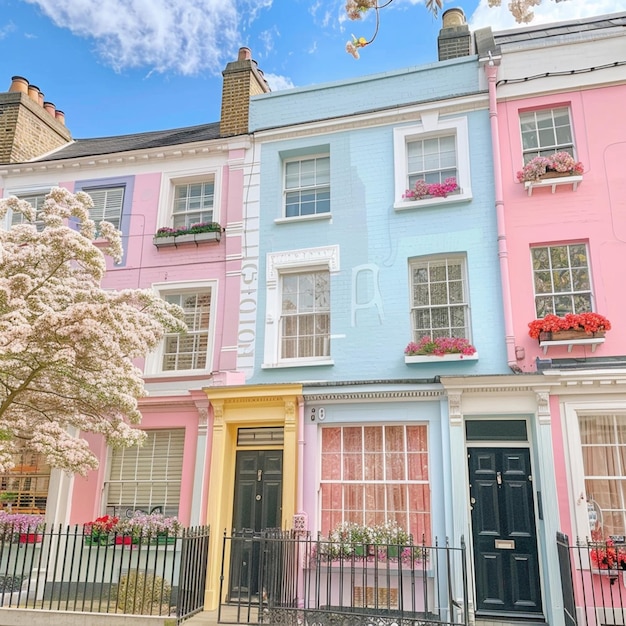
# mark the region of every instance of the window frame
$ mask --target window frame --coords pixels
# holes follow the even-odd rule
[[[425,485],[429,491],[428,510],[418,513],[427,517],[427,530],[432,538],[433,524],[433,481],[430,442],[430,424],[426,422],[392,422],[388,423],[359,422],[355,423],[338,423],[319,426],[319,454],[318,491],[319,495],[318,514],[318,527],[321,532],[332,531],[334,524],[326,530],[323,525],[323,484],[340,484],[342,493],[341,521],[352,521],[346,518],[350,510],[345,505],[345,485],[372,485],[382,487],[384,492],[385,507],[383,514],[387,520],[390,509],[387,505],[388,486]],[[382,479],[375,480],[365,478],[366,457],[368,453],[383,456],[382,470],[384,475],[389,468],[384,459],[389,455],[397,451],[389,450],[385,444],[387,427],[401,427],[403,431],[403,464],[404,476],[400,478],[389,478],[385,475]],[[348,428],[361,428],[361,443],[360,458],[362,469],[360,478],[350,479],[344,478],[346,469],[346,455],[351,453],[344,446],[344,431]],[[327,466],[329,460],[324,457],[323,438],[323,430],[332,428],[339,429],[341,442],[339,453],[340,478],[323,478],[323,467]],[[409,479],[410,465],[409,461],[411,452],[425,455],[427,466],[425,471],[427,478]],[[424,438],[425,450],[412,451],[408,449],[408,441],[407,428],[420,427],[425,429]],[[381,450],[366,450],[364,428],[381,428]],[[412,532],[410,525],[411,508],[409,495],[406,491],[406,505],[404,514],[409,522],[405,531]],[[365,505],[365,496],[363,496],[364,501],[359,524],[366,524],[368,509]]]
[[[566,427],[565,431],[567,440],[569,455],[569,475],[571,482],[571,489],[570,502],[572,506],[572,514],[573,534],[582,537],[591,537],[591,531],[587,507],[582,505],[586,501],[585,473],[579,422],[579,417],[607,414],[626,415],[626,401],[611,402],[601,401],[583,401],[581,402],[565,402],[563,410],[563,422]],[[575,502],[581,506],[573,506]]]
[[[329,218],[332,212],[331,199],[331,175],[330,152],[320,152],[315,154],[295,156],[283,159],[281,172],[282,178],[282,220],[288,221],[301,220],[320,219]],[[319,184],[295,187],[288,190],[287,185],[287,169],[289,164],[294,163],[302,163],[306,161],[316,161],[320,159],[328,159],[328,185],[323,185]],[[287,215],[287,194],[297,192],[307,191],[315,193],[315,212],[308,214],[302,214],[302,198],[298,204],[299,210],[297,215]],[[317,211],[318,200],[317,197],[317,190],[328,188],[328,211]]]
[[[90,210],[89,217],[94,221],[97,233],[98,225],[101,221],[107,221],[111,223],[119,230],[121,230],[127,191],[125,184],[108,184],[105,185],[85,187],[81,190],[90,196],[94,204],[94,208]],[[107,207],[106,204],[106,199],[103,207],[102,218],[95,218],[93,212],[95,208],[95,202],[92,194],[95,192],[104,192],[105,194],[111,191],[115,191],[119,189],[122,191],[121,200],[119,208],[119,216],[117,225],[109,219],[105,219]]]
[[[211,300],[207,341],[207,352],[205,368],[199,369],[163,370],[163,360],[166,337],[160,342],[158,347],[146,357],[144,369],[145,376],[164,377],[178,377],[207,374],[213,371],[213,366],[215,343],[216,310],[218,299],[218,280],[210,280],[206,281],[190,281],[153,283],[152,290],[160,297],[169,294],[197,293],[211,291]]]
[[[396,211],[408,210],[435,205],[443,205],[451,203],[466,202],[472,200],[468,121],[467,116],[448,118],[439,117],[439,111],[426,111],[421,113],[421,122],[415,125],[393,128],[394,172],[394,202],[393,206]],[[403,196],[409,187],[408,152],[408,146],[409,142],[447,136],[454,135],[456,144],[456,162],[458,191],[445,197],[425,198],[418,200],[405,200]]]
[[[140,447],[115,449],[108,447],[106,473],[103,485],[101,509],[105,513],[116,515],[122,518],[132,517],[133,511],[140,510],[149,513],[156,509],[168,516],[180,516],[184,468],[184,461],[186,437],[186,430],[183,426],[179,427],[152,429],[143,429],[149,436],[154,433],[155,439],[152,446],[152,454],[150,458],[140,459],[142,453],[149,449],[146,445]],[[165,483],[165,489],[167,494],[168,485],[177,479],[167,479],[158,480],[153,477],[154,460],[160,458],[167,459],[167,468],[169,468],[169,462],[173,459],[180,463],[180,478],[178,482],[178,500],[176,508],[166,502],[156,504],[151,501],[153,489],[149,488],[150,494],[148,504],[136,502],[139,488],[135,487],[132,506],[124,506],[117,504],[110,504],[109,498],[112,483],[143,483],[147,485],[153,485],[159,483]],[[113,468],[115,454],[128,455],[135,454],[135,472],[133,478],[123,478],[112,480],[111,475]],[[168,450],[172,450],[171,441],[173,433],[180,439],[174,442],[179,448],[177,457],[170,454],[164,455],[154,454],[155,448],[159,443],[155,440],[158,434],[169,433]],[[150,477],[140,481],[137,477],[137,459],[150,464]],[[119,463],[123,470],[125,458]],[[129,461],[133,461],[132,456]],[[123,494],[123,485],[121,489]]]
[[[265,328],[264,361],[261,367],[265,369],[281,367],[294,367],[328,365],[333,365],[332,350],[332,278],[340,269],[339,245],[332,245],[323,247],[268,253],[266,259],[266,305]],[[330,274],[330,326],[329,339],[331,343],[329,357],[310,357],[283,359],[280,355],[280,325],[282,306],[282,283],[281,276],[286,273],[311,272],[321,270],[327,270]]]
[[[281,361],[285,363],[294,362],[299,362],[304,359],[311,360],[327,360],[330,356],[330,318],[331,314],[330,307],[330,273],[327,269],[319,268],[313,268],[304,270],[300,269],[280,273],[281,309],[279,322],[279,357]],[[298,327],[302,317],[306,315],[312,315],[314,318],[325,313],[328,318],[328,332],[327,336],[321,335],[322,341],[327,343],[327,354],[289,357],[283,355],[285,348],[284,342],[286,341],[285,329],[284,327],[288,320],[293,319]],[[316,284],[316,275],[323,273],[327,274],[328,288],[327,296],[328,298],[328,311],[318,310],[314,303],[314,309],[308,314],[303,312],[298,309],[294,314],[287,314],[284,309],[285,295],[285,279],[288,277],[304,277],[311,274]],[[290,337],[296,343],[296,351],[299,351],[301,342],[306,335],[298,333]],[[312,337],[314,345],[318,337],[314,330]],[[317,292],[315,289],[313,296],[314,302],[317,298]],[[300,293],[299,288],[297,293]]]
[[[538,298],[552,298],[552,313],[559,316],[563,316],[568,313],[581,313],[595,310],[595,302],[591,263],[590,262],[590,249],[588,241],[579,241],[575,242],[571,242],[547,244],[533,244],[529,245],[531,274],[533,291],[534,311],[537,319],[541,319],[550,312],[543,315],[539,315],[538,306]],[[589,289],[582,291],[573,291],[573,281],[570,291],[558,292],[554,291],[554,278],[552,265],[546,271],[550,273],[552,291],[540,293],[537,292],[536,277],[537,271],[534,266],[533,251],[540,248],[546,248],[548,251],[548,256],[551,260],[551,255],[549,251],[553,248],[561,247],[582,246],[586,248],[587,271],[589,283]],[[582,295],[588,293],[589,295],[589,304],[590,308],[588,310],[569,310],[562,312],[556,312],[555,298],[568,296],[572,302],[577,293]],[[570,258],[570,254],[568,252],[568,270],[571,276],[572,268]]]
[[[535,157],[540,156],[546,156],[563,151],[568,152],[576,160],[576,142],[573,128],[571,106],[568,104],[562,104],[542,107],[518,110],[518,127],[519,131],[522,165],[526,164]],[[539,128],[537,122],[537,114],[543,112],[550,111],[552,115],[552,129],[556,138],[556,126],[554,122],[554,111],[564,109],[568,112],[569,128],[571,138],[571,142],[565,143],[557,143],[544,147],[541,146],[539,135]],[[533,114],[535,123],[535,132],[537,139],[537,147],[524,149],[524,134],[522,128],[522,116]]]
[[[415,324],[415,313],[416,309],[429,310],[436,308],[445,308],[449,309],[463,307],[465,318],[465,338],[471,343],[472,339],[471,306],[467,255],[463,253],[452,253],[412,257],[408,259],[409,277],[409,310],[411,334],[411,341],[418,343],[423,336],[429,336],[434,338],[431,319],[430,332],[418,336]],[[463,291],[463,304],[450,303],[449,286],[446,290],[447,296],[447,303],[438,307],[431,305],[427,307],[415,307],[414,302],[414,286],[413,275],[414,269],[418,266],[445,261],[447,265],[451,261],[459,260],[461,267],[461,279]],[[457,336],[450,333],[444,336],[450,337]],[[449,277],[447,277],[445,285],[449,285]],[[453,330],[450,323],[449,330]],[[429,279],[428,286],[432,284]]]
[[[15,196],[22,200],[26,200],[31,197],[46,196],[54,185],[42,187],[33,187],[13,189],[5,189],[4,196],[5,199],[11,196]],[[5,228],[8,229],[17,224],[13,224],[13,219],[14,215],[12,211],[7,211],[4,219],[5,223]],[[43,222],[36,221],[34,222],[27,222],[36,226],[39,233],[43,228]],[[18,223],[26,223],[22,214],[22,220]]]
[[[213,216],[211,221],[225,226],[221,221],[221,167],[211,167],[193,168],[168,172],[163,172],[161,179],[161,186],[155,231],[162,227],[173,227],[174,219],[174,210],[176,186],[200,183],[213,182]]]

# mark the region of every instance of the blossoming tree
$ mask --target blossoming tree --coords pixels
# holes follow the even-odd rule
[[[106,267],[104,254],[93,243],[96,236],[95,224],[89,217],[92,199],[83,192],[73,194],[62,188],[52,188],[37,216],[31,204],[13,197],[0,201],[0,219],[10,210],[25,215],[24,223],[0,231],[0,473],[11,469],[17,440],[29,449],[42,454],[50,466],[82,474],[99,465],[80,432],[101,433],[110,445],[120,447],[141,444],[145,435],[132,425],[141,422],[137,399],[146,393],[140,372],[133,362],[155,348],[166,332],[185,332],[181,309],[165,302],[149,290],[105,290],[100,286]],[[98,238],[108,241],[105,251],[118,263],[122,256],[121,235],[110,223],[100,222]],[[34,223],[35,217],[44,228],[38,231]]]

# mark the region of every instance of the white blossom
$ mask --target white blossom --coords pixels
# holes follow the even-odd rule
[[[102,434],[109,444],[117,447],[141,444],[145,436],[136,426],[141,420],[137,399],[146,394],[140,370],[132,363],[134,359],[145,356],[159,344],[165,332],[184,332],[183,312],[179,307],[169,304],[148,290],[105,291],[100,285],[106,269],[104,254],[93,244],[95,226],[89,215],[92,199],[85,193],[73,194],[62,188],[52,188],[36,218],[46,226],[39,233],[33,224],[25,223],[0,232],[0,474],[13,467],[12,457],[18,440],[31,450],[42,453],[51,466],[82,474],[97,467],[98,462],[80,433],[89,432]],[[118,261],[122,258],[121,233],[108,222],[99,223],[99,237],[109,241],[107,251]],[[22,212],[31,222],[35,217],[32,207],[12,196],[0,202],[0,217],[9,209]],[[72,216],[79,223],[78,231],[67,225]]]

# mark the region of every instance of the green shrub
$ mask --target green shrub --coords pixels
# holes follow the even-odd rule
[[[171,593],[171,586],[166,580],[155,574],[132,571],[121,576],[118,591],[118,599],[117,604],[119,609],[128,614],[138,614],[147,615],[160,613],[162,605],[169,604]]]

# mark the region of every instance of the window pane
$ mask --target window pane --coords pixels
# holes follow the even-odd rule
[[[112,449],[109,467],[109,478],[105,484],[107,512],[121,517],[130,516],[137,509],[149,512],[155,507],[161,507],[164,514],[171,516],[178,515],[180,496],[180,486],[182,475],[182,464],[184,444],[184,429],[147,431],[147,440],[142,447]]]
[[[212,181],[175,185],[173,213],[173,226],[176,228],[188,228],[194,224],[213,221],[214,189],[214,181]]]
[[[177,334],[167,334],[164,339],[163,349],[162,371],[205,369],[207,364],[208,341],[211,307],[211,290],[202,292],[165,294],[164,299],[169,302],[181,306],[184,312],[184,319],[188,329],[187,333]]]
[[[281,276],[282,286],[282,312],[280,324],[281,336],[281,358],[306,358],[327,357],[330,352],[330,324],[329,271],[294,274],[285,274]]]
[[[533,267],[536,311],[538,319],[550,313],[562,316],[568,313],[579,313],[591,310],[591,290],[589,270],[587,262],[588,257],[586,245],[582,244],[561,245],[536,247],[531,249],[531,258]]]
[[[430,492],[428,488],[428,474],[427,427],[423,425],[389,425],[384,427],[378,426],[368,426],[322,427],[322,482],[320,492],[322,514],[321,519],[322,532],[327,533],[341,521],[354,521],[360,524],[378,524],[387,521],[395,521],[414,535],[430,534]],[[342,467],[343,478],[337,476],[337,467]]]
[[[544,109],[537,111],[525,112],[520,114],[520,126],[524,164],[536,156],[548,156],[560,151],[566,151],[573,155],[573,137],[568,107],[562,107],[555,109]]]
[[[623,442],[626,431],[626,415],[613,414],[597,415],[579,416],[579,428],[585,477],[585,487],[588,506],[593,507],[598,519],[596,527],[590,529],[594,539],[605,539],[612,535],[626,535],[626,491],[626,447]]]
[[[469,338],[469,309],[466,292],[464,269],[464,262],[456,257],[448,259],[417,260],[412,261],[410,275],[412,279],[412,307],[411,316],[413,327],[413,340],[418,341],[424,336]]]
[[[330,211],[330,157],[319,157],[297,161],[286,162],[284,172],[285,206],[285,217],[293,217],[326,213]]]

